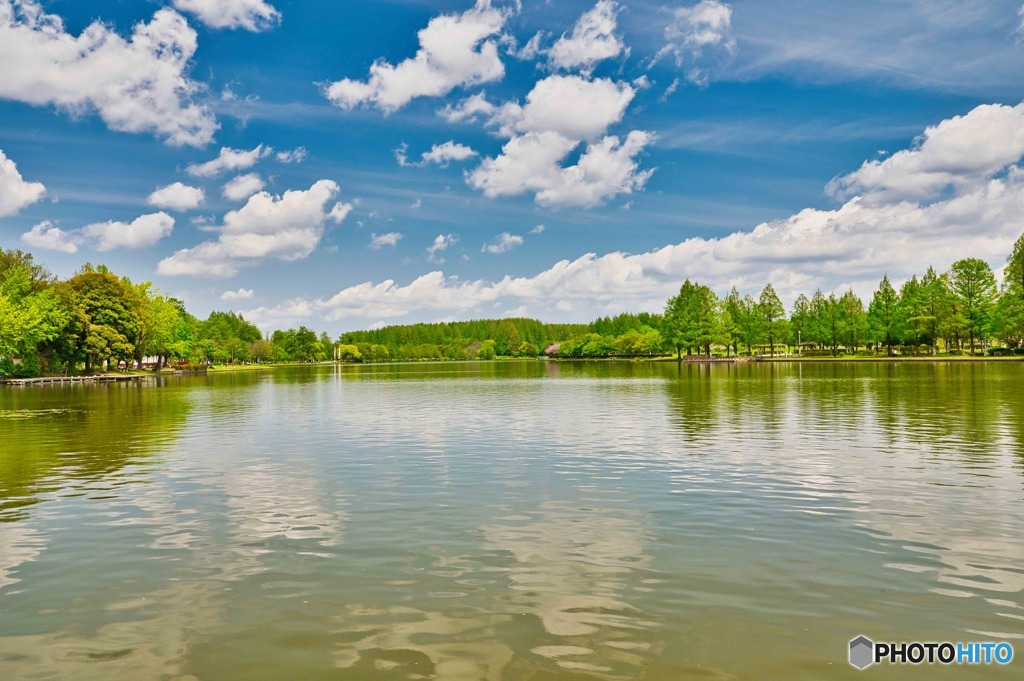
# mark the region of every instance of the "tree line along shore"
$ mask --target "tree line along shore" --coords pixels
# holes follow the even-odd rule
[[[0,374],[17,377],[88,374],[119,367],[196,369],[213,364],[232,365],[321,361],[366,362],[552,357],[557,358],[681,358],[685,356],[802,356],[808,358],[866,358],[898,356],[982,356],[1024,354],[1024,236],[1020,237],[1008,256],[1000,286],[990,266],[981,259],[965,257],[940,274],[931,267],[895,288],[885,275],[867,304],[852,291],[826,294],[819,290],[797,296],[788,313],[771,282],[755,297],[733,289],[723,297],[696,281],[686,280],[660,313],[625,313],[584,324],[553,324],[522,318],[395,325],[373,330],[346,332],[336,339],[303,326],[266,334],[235,312],[213,312],[203,321],[190,314],[182,302],[156,289],[150,282],[135,282],[88,263],[70,277],[59,281],[24,251],[0,249]]]

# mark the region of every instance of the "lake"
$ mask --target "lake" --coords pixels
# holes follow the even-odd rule
[[[1019,678],[1024,639],[1024,363],[912,363],[714,365],[519,362],[313,367],[164,378],[141,384],[0,388],[0,679],[412,679],[469,680],[697,679],[942,678]],[[1019,657],[1008,667],[885,668],[858,672],[847,663],[847,642],[861,633],[877,641],[1011,641]]]

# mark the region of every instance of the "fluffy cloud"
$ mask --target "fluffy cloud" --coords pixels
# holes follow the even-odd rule
[[[438,145],[434,145],[429,152],[425,152],[422,156],[423,163],[431,163],[443,166],[447,166],[451,161],[463,161],[478,155],[471,147],[451,141]]]
[[[264,181],[258,173],[250,173],[235,177],[224,185],[223,190],[223,196],[231,200],[239,201],[247,198],[262,190],[265,186]]]
[[[396,159],[401,167],[414,166],[424,166],[432,163],[446,168],[452,161],[464,161],[479,155],[470,147],[453,141],[449,141],[442,144],[436,144],[428,151],[421,154],[421,161],[414,163],[408,162],[407,151],[407,145],[403,144],[400,148],[395,150]]]
[[[30,231],[22,234],[20,238],[24,243],[33,248],[58,251],[70,254],[76,253],[81,240],[77,233],[62,230],[49,221],[44,221],[33,226]]]
[[[1024,228],[1024,170],[1017,166],[1024,151],[1000,167],[995,160],[986,165],[976,158],[973,145],[950,143],[943,154],[929,146],[929,158],[941,158],[944,169],[960,168],[957,180],[944,184],[945,190],[924,201],[904,200],[886,189],[905,177],[902,163],[884,167],[894,174],[871,185],[883,188],[878,194],[853,197],[832,210],[806,209],[786,218],[716,238],[696,237],[644,253],[586,254],[574,260],[564,260],[535,275],[494,280],[464,280],[433,271],[403,286],[392,280],[350,286],[330,298],[294,301],[253,311],[255,318],[302,314],[331,320],[395,318],[420,313],[472,316],[526,304],[530,315],[587,318],[624,309],[658,310],[683,278],[695,278],[723,293],[733,286],[756,293],[769,279],[787,301],[820,285],[826,291],[850,285],[862,296],[869,296],[884,272],[897,282],[932,265],[941,271],[966,254],[996,264],[1003,261]],[[979,134],[993,126],[984,108],[929,129],[946,129],[969,121]],[[1009,125],[1000,132],[1004,145],[1015,145],[1019,129]],[[920,151],[942,136],[927,134],[907,154]]]
[[[503,232],[492,240],[490,243],[484,245],[481,250],[486,253],[497,254],[503,253],[511,250],[523,244],[525,239],[522,236],[510,234],[509,232]]]
[[[174,219],[165,213],[160,212],[141,216],[131,222],[113,221],[91,224],[76,230],[64,231],[47,221],[37,224],[28,232],[21,235],[22,241],[36,248],[60,251],[67,253],[75,253],[82,244],[90,243],[97,251],[110,251],[118,248],[139,249],[150,247],[171,234],[175,223]]]
[[[174,8],[193,14],[204,24],[214,29],[243,29],[256,32],[266,30],[276,25],[280,20],[280,14],[275,8],[262,0],[173,0]]]
[[[617,136],[608,136],[588,146],[575,165],[562,168],[561,161],[580,144],[553,132],[529,133],[514,138],[503,147],[501,156],[486,160],[466,177],[471,187],[482,190],[487,197],[512,196],[534,191],[537,203],[552,207],[569,206],[587,208],[599,205],[617,194],[628,194],[643,188],[654,170],[640,171],[635,158],[653,139],[651,133],[633,130],[623,142]]]
[[[128,132],[152,132],[177,145],[203,145],[211,140],[218,126],[210,109],[191,100],[203,88],[188,77],[188,68],[197,46],[196,34],[181,15],[169,9],[157,10],[150,22],[137,24],[128,40],[100,22],[92,23],[77,37],[66,32],[59,16],[46,14],[36,0],[0,0],[0,62],[9,66],[0,70],[0,97],[40,106],[53,105],[75,114],[95,111],[111,129]]]
[[[435,263],[443,263],[445,259],[438,254],[445,251],[453,245],[458,242],[458,237],[451,234],[445,235],[438,235],[430,246],[426,249],[428,260]]]
[[[220,150],[218,157],[210,161],[199,164],[189,164],[186,168],[186,172],[197,177],[214,177],[228,171],[238,171],[248,169],[255,165],[258,161],[272,153],[273,149],[261,144],[251,150],[239,150],[225,147]]]
[[[97,250],[102,251],[113,250],[117,248],[138,249],[150,247],[171,234],[175,223],[174,219],[166,213],[159,212],[153,214],[143,215],[129,223],[118,221],[110,221],[88,225],[81,229],[82,237],[95,241]]]
[[[404,235],[397,232],[392,232],[378,235],[376,234],[371,234],[371,240],[368,247],[372,250],[378,250],[386,246],[393,247],[397,245],[398,241],[402,239]]]
[[[548,207],[571,206],[588,208],[601,204],[616,195],[641,190],[652,171],[641,171],[635,159],[654,138],[650,133],[633,130],[622,143],[618,137],[605,135],[611,126],[621,121],[636,92],[631,85],[606,79],[594,79],[573,75],[552,75],[537,82],[526,97],[525,104],[510,102],[497,106],[487,101],[481,92],[454,107],[443,110],[440,114],[453,121],[470,120],[483,114],[487,119],[486,125],[497,128],[498,133],[511,138],[496,158],[485,158],[479,166],[467,174],[467,183],[492,198],[534,193],[537,202]],[[590,141],[576,165],[562,167],[565,158],[584,141]]]
[[[321,241],[327,220],[339,222],[348,215],[352,205],[338,203],[328,210],[327,206],[339,191],[338,184],[329,180],[319,180],[307,190],[291,190],[278,197],[265,192],[251,196],[243,207],[225,214],[217,240],[204,242],[192,248],[180,250],[159,263],[157,271],[160,275],[234,276],[241,267],[253,265],[270,258],[291,261],[307,257]]]
[[[709,50],[718,50],[728,55],[735,51],[735,42],[732,35],[732,10],[729,5],[718,0],[702,0],[694,6],[676,8],[672,14],[672,19],[665,30],[666,44],[655,57],[655,62],[667,56],[672,56],[679,67],[689,66],[688,79],[697,83],[705,83],[708,77],[699,62]]]
[[[515,133],[550,131],[575,140],[589,140],[601,135],[612,125],[621,121],[626,109],[635,96],[635,90],[627,83],[616,83],[608,79],[586,79],[575,75],[567,76],[554,75],[537,82],[526,98],[526,104],[521,106],[514,102],[508,103],[495,110],[490,121],[491,125],[497,126],[501,135],[510,136]]]
[[[205,200],[205,195],[202,189],[186,185],[180,182],[175,183],[157,189],[148,196],[147,203],[153,206],[180,211],[190,210],[199,206]]]
[[[555,181],[560,168],[559,164],[579,143],[554,132],[533,132],[515,137],[505,144],[499,157],[484,159],[483,163],[466,177],[470,186],[483,191],[488,198],[517,195],[532,191],[543,191]]]
[[[1013,107],[995,104],[979,106],[966,114],[948,119],[926,129],[910,149],[899,151],[886,159],[866,162],[857,171],[837,178],[828,185],[829,194],[843,198],[864,194],[868,201],[916,200],[928,198],[951,186],[965,187],[992,176],[1024,155],[1024,103]]]
[[[437,113],[451,123],[476,121],[479,117],[490,118],[498,108],[486,99],[486,95],[482,92],[464,99],[454,106],[448,104]]]
[[[36,182],[26,182],[18,170],[16,164],[0,150],[0,218],[15,214],[27,206],[40,200],[45,195],[45,188],[43,184]]]
[[[254,291],[251,289],[240,288],[236,291],[226,291],[220,296],[221,300],[228,301],[251,299],[254,297]]]
[[[597,62],[618,56],[625,50],[623,42],[615,33],[617,26],[616,16],[618,9],[617,3],[612,0],[600,0],[595,7],[581,16],[574,27],[571,35],[567,36],[563,34],[548,51],[549,62],[553,67],[566,70],[579,69],[586,73],[590,72]],[[525,46],[528,50],[532,42]]]
[[[393,112],[419,96],[442,96],[454,89],[499,80],[504,76],[504,66],[498,54],[498,42],[495,38],[502,30],[510,13],[492,6],[491,0],[477,0],[474,7],[462,13],[435,17],[418,34],[420,48],[414,57],[393,65],[381,60],[371,66],[368,80],[360,81],[347,78],[327,85],[324,93],[330,101],[345,110],[361,105],[373,105],[386,112]]]

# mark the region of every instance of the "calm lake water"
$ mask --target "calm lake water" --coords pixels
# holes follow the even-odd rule
[[[327,679],[552,680],[615,679],[1023,678],[1024,639],[1024,363],[692,366],[523,362],[308,368],[176,378],[146,384],[0,389],[0,679]],[[1010,667],[852,669],[846,662],[848,641],[860,633],[876,640],[1008,640],[1018,655]]]

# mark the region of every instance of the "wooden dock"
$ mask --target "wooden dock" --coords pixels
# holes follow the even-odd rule
[[[20,378],[8,379],[0,381],[0,385],[26,386],[35,385],[44,385],[94,383],[105,383],[139,381],[143,380],[144,376],[138,375],[128,375],[124,376],[112,375],[101,375],[99,376],[62,376],[31,378]]]

